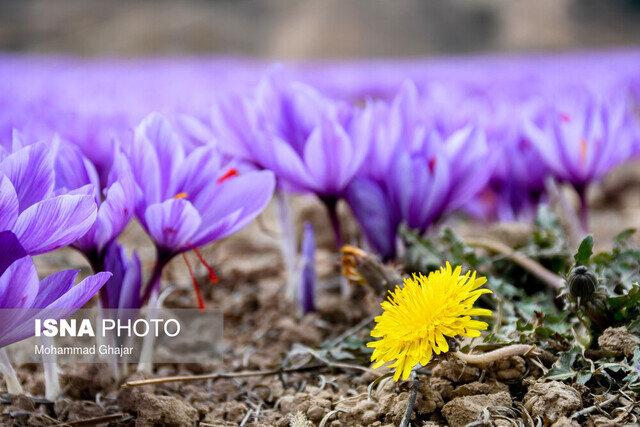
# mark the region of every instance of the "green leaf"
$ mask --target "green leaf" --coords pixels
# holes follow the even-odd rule
[[[634,228],[629,228],[624,230],[618,234],[614,237],[614,244],[617,246],[624,246],[633,235],[638,231]]]
[[[593,253],[593,236],[589,235],[590,236],[585,237],[580,244],[576,254],[574,256],[575,261],[577,265],[587,265]]]
[[[573,364],[575,363],[577,356],[581,354],[581,348],[575,345],[572,349],[561,354],[559,359],[556,361],[547,374],[547,379],[554,380],[565,380],[574,378],[578,373],[573,369]]]
[[[585,384],[591,379],[592,375],[592,373],[588,371],[584,370],[577,373],[576,382],[580,384]]]

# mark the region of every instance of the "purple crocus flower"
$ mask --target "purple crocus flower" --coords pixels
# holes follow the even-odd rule
[[[134,178],[139,188],[136,204],[136,215],[157,247],[157,258],[156,265],[148,286],[144,290],[143,302],[147,300],[151,293],[159,289],[162,268],[176,255],[191,250],[233,234],[249,223],[264,209],[271,199],[276,184],[272,171],[249,172],[238,175],[236,170],[225,168],[218,153],[211,147],[198,147],[187,153],[178,135],[173,130],[168,121],[158,114],[154,113],[146,117],[137,128],[135,138],[130,148],[129,157]]]
[[[270,74],[261,81],[253,97],[226,99],[214,107],[212,118],[214,133],[226,144],[220,144],[220,149],[228,154],[248,160],[263,168],[274,170],[281,185],[291,190],[312,192],[322,196],[339,196],[362,164],[367,149],[349,135],[354,115],[352,108],[346,104],[328,99],[309,86],[296,82],[290,82]]]
[[[571,184],[579,195],[580,201],[581,222],[584,230],[588,230],[587,205],[587,191],[590,184],[600,179],[615,167],[627,161],[636,154],[635,148],[638,136],[638,127],[629,111],[626,101],[619,97],[612,97],[606,102],[597,100],[594,96],[582,92],[572,93],[559,99],[554,107],[547,109],[541,120],[528,120],[525,124],[525,132],[542,160],[556,179]]]
[[[447,137],[443,137],[436,133],[426,134],[420,126],[411,135],[414,147],[402,147],[394,155],[384,181],[363,175],[354,180],[347,191],[347,199],[370,244],[385,260],[394,257],[396,252],[396,235],[398,227],[401,223],[423,232],[447,214],[465,205],[484,188],[493,170],[488,148],[483,132],[475,128],[464,128]]]
[[[56,187],[57,191],[78,191],[83,188],[93,189],[91,193],[98,207],[96,221],[87,233],[75,242],[73,246],[85,254],[95,270],[101,272],[105,249],[123,230],[129,222],[134,210],[135,186],[128,162],[116,143],[113,157],[114,161],[107,178],[107,186],[100,192],[100,182],[96,168],[90,160],[84,156],[78,147],[69,143],[59,142],[56,155],[55,168]]]
[[[0,348],[34,335],[34,327],[33,322],[39,312],[46,312],[48,317],[65,318],[84,305],[95,295],[111,276],[110,272],[102,272],[86,278],[77,285],[73,287],[78,271],[74,270],[61,271],[39,280],[33,261],[14,233],[4,230],[0,235],[0,247],[4,248],[0,255],[0,309],[23,309],[24,311],[13,310],[7,311],[0,310]]]
[[[261,81],[253,97],[227,99],[213,109],[212,121],[214,132],[224,143],[219,148],[228,154],[253,162],[259,167],[271,170],[276,174],[280,188],[291,191],[312,192],[319,196],[328,208],[339,245],[340,238],[336,210],[337,201],[342,197],[347,186],[362,165],[367,152],[366,139],[357,136],[361,129],[353,108],[347,104],[326,98],[309,86],[296,82],[290,82],[278,75],[270,74]]]
[[[106,290],[108,305],[104,308],[119,309],[139,309],[142,305],[141,295],[142,283],[142,273],[140,259],[135,251],[130,258],[126,254],[124,248],[116,242],[112,242],[108,247],[106,251],[104,266],[106,270],[111,272],[113,276],[104,288]]]
[[[54,193],[55,176],[53,164],[54,157],[49,147],[41,142],[22,147],[0,160],[0,231],[12,231],[18,238],[22,246],[28,254],[35,255],[51,251],[70,244],[87,233],[96,220],[96,204],[92,196],[87,195],[92,191],[92,186],[86,186],[67,194]]]
[[[313,227],[311,223],[305,223],[301,251],[301,278],[299,296],[299,301],[303,314],[311,312],[315,310],[315,295],[317,284],[317,278],[315,264],[315,252],[316,248],[315,237]]]

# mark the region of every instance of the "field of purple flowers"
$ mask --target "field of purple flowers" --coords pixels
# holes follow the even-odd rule
[[[632,228],[640,225],[640,52],[627,51],[546,56],[456,58],[429,60],[275,64],[241,59],[84,60],[53,57],[0,57],[0,373],[0,425],[280,425],[284,426],[395,425],[632,425],[640,420],[640,249]],[[33,312],[52,312],[63,319],[82,307],[140,310],[164,306],[222,310],[225,325],[223,358],[194,364],[154,364],[144,354],[137,366],[13,364],[7,348],[33,335]]]

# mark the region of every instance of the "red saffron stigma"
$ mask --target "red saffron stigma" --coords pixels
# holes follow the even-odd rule
[[[434,157],[432,157],[428,162],[428,166],[431,173],[433,173],[435,169],[437,163],[437,159]]]
[[[204,300],[201,293],[200,288],[195,276],[191,265],[189,262],[187,257],[185,253],[183,253],[182,256],[187,266],[192,282],[192,283],[196,296],[198,307],[200,311],[204,311],[205,307]]]
[[[194,248],[193,251],[199,260],[207,270],[209,278],[211,284],[217,284],[219,280],[219,279],[215,271],[206,261],[201,253],[198,248]]]
[[[239,175],[238,170],[235,168],[231,168],[228,170],[222,175],[217,179],[217,184],[220,184],[231,178]]]

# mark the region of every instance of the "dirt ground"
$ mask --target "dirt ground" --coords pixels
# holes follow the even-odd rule
[[[337,348],[353,340],[365,341],[371,326],[366,320],[377,313],[382,296],[368,287],[345,285],[340,273],[340,263],[322,206],[309,196],[294,199],[294,211],[299,233],[304,221],[310,221],[316,230],[319,249],[316,260],[320,280],[316,312],[302,317],[284,297],[284,275],[278,247],[278,231],[272,207],[245,231],[205,249],[205,255],[215,266],[222,281],[211,287],[206,281],[204,268],[200,272],[208,306],[223,310],[225,347],[223,360],[186,365],[157,365],[154,377],[211,373],[268,370],[312,366],[296,372],[191,382],[178,382],[124,389],[112,379],[107,365],[63,366],[61,379],[65,397],[54,403],[43,400],[44,388],[41,367],[33,365],[19,366],[19,377],[30,396],[0,397],[0,425],[14,426],[89,425],[129,426],[229,426],[236,425],[259,426],[369,426],[398,425],[403,417],[412,386],[410,381],[396,384],[388,378],[375,382],[386,370],[372,371],[366,360],[340,360],[340,352],[326,353],[318,349]],[[540,420],[546,425],[578,425],[567,417],[598,402],[588,389],[556,382],[537,382],[542,373],[539,363],[547,365],[553,362],[516,356],[480,368],[464,365],[458,360],[444,356],[422,369],[415,410],[418,425],[454,425],[513,425],[516,420]],[[592,222],[597,244],[606,246],[614,234],[627,227],[640,226],[640,168],[636,163],[619,170],[592,193]],[[178,257],[167,271],[164,280],[177,286],[165,304],[178,307],[195,307],[195,301],[185,263]],[[40,275],[63,268],[86,268],[86,263],[74,251],[64,250],[37,259]],[[135,223],[121,239],[130,248],[138,249],[147,272],[153,261],[153,250]],[[492,234],[504,238],[505,226],[490,227],[454,218],[450,224],[464,235]],[[343,229],[348,241],[359,243],[356,228],[343,205]],[[588,423],[597,425],[602,414],[595,410]],[[144,378],[132,368],[128,381]],[[513,227],[521,232],[526,226]]]

